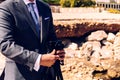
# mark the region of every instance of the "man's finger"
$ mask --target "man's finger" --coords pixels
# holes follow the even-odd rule
[[[49,54],[55,55],[55,49]]]
[[[59,55],[55,55],[55,60],[58,60],[60,58]]]

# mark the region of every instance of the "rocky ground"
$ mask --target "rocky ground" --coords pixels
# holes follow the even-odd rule
[[[54,22],[56,29],[57,36],[61,38],[68,37],[80,37],[76,39],[78,41],[72,40],[78,43],[77,45],[73,43],[71,44],[70,49],[66,48],[66,53],[65,64],[64,66],[60,66],[62,67],[63,75],[65,80],[120,80],[120,69],[119,64],[120,66],[119,46],[119,42],[115,42],[120,40],[119,39],[114,33],[114,39],[109,37],[113,37],[110,32],[116,33],[119,32],[120,28],[119,29],[120,23],[120,18],[119,14],[112,14],[107,12],[104,12],[100,13],[76,13],[72,14],[68,13],[53,13],[54,17]],[[91,33],[98,30],[102,30],[107,32],[107,34],[104,35],[104,33],[105,32],[99,33],[95,32],[93,36],[89,36],[93,34]],[[70,41],[65,39],[68,44],[69,42]],[[115,36],[117,37],[115,41],[114,42]],[[101,39],[101,35],[102,37],[103,35],[105,36]],[[86,35],[87,34],[88,32],[87,37],[83,35]],[[112,39],[112,43],[111,44],[111,39]],[[114,44],[114,49],[113,47]],[[110,45],[109,43],[110,41]],[[79,49],[78,47],[79,45]]]
[[[86,41],[78,45],[77,43],[73,43],[69,42],[70,45],[66,48],[65,49],[66,53],[65,64],[66,65],[62,66],[62,69],[65,80],[73,80],[71,79],[78,80],[120,80],[120,51],[120,38],[119,31],[117,34],[109,33],[108,34],[102,30],[98,30],[98,31],[93,32],[89,35],[86,37]]]

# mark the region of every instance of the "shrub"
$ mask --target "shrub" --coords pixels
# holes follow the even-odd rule
[[[96,4],[95,1],[89,0],[60,0],[60,5],[63,7],[85,7],[94,6]]]
[[[71,4],[69,0],[60,0],[60,5],[63,7],[70,7]]]
[[[55,5],[59,5],[60,0],[43,0],[43,1],[48,3],[49,4]]]
[[[74,7],[75,3],[75,0],[70,0],[70,7]]]
[[[49,3],[47,4],[57,5],[61,5],[63,7],[85,7],[94,6],[95,5],[95,1],[91,0],[44,0],[42,1]]]
[[[87,7],[94,6],[96,4],[95,1],[89,0],[76,0],[76,4],[75,7]]]
[[[111,13],[120,14],[120,10],[109,8],[111,9],[106,10]]]

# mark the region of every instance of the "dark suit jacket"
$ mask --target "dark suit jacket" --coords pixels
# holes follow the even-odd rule
[[[37,58],[39,54],[42,54],[47,53],[47,42],[50,40],[56,40],[56,37],[53,26],[52,17],[51,11],[49,6],[41,1],[39,1],[37,0],[37,5],[40,17],[41,33],[39,36],[36,31],[34,22],[28,10],[26,5],[24,4],[23,0],[6,0],[0,4],[0,49],[3,55],[4,55],[7,57],[5,69],[5,80],[38,80],[37,77],[40,76],[39,71],[37,72],[33,70],[33,67]],[[40,36],[40,38],[38,37]]]

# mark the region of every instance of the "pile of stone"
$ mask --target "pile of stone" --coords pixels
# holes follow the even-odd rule
[[[120,32],[116,33],[117,34],[110,33],[106,33],[106,32],[102,30],[98,30],[98,31],[93,32],[87,37],[85,42],[82,42],[81,46],[80,46],[76,43],[70,42],[69,40],[69,45],[65,49],[66,53],[65,64],[64,66],[61,66],[65,80],[113,80],[120,80]],[[67,39],[65,42],[68,43]]]

